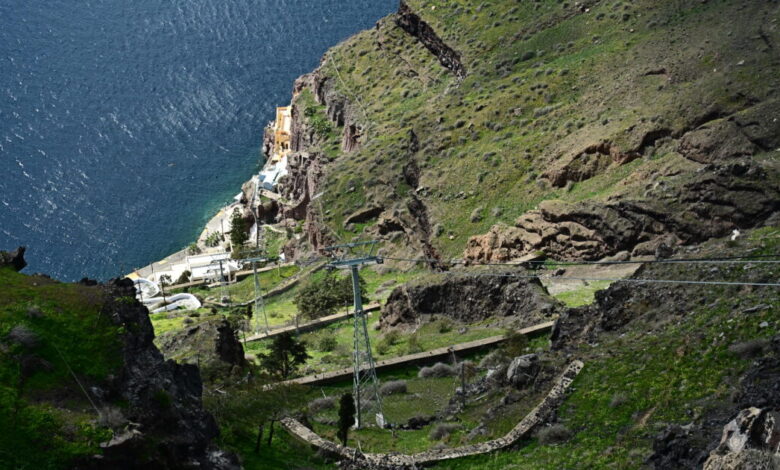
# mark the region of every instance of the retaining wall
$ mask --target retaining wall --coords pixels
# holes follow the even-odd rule
[[[394,468],[412,468],[441,461],[488,453],[505,448],[528,436],[532,429],[545,421],[550,414],[560,406],[570,385],[585,365],[580,361],[575,359],[558,378],[547,396],[508,433],[504,436],[490,441],[451,449],[434,449],[412,455],[377,453],[362,454],[358,450],[335,443],[321,437],[292,418],[284,418],[280,423],[294,437],[321,450],[327,454],[354,461],[368,468]]]

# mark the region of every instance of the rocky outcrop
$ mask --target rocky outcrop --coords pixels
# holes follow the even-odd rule
[[[605,171],[611,166],[625,164],[642,156],[638,151],[624,152],[609,142],[601,142],[589,146],[567,158],[565,164],[546,171],[541,177],[548,179],[554,187],[563,187],[569,182],[581,182]]]
[[[547,292],[543,285],[536,279],[520,279],[512,277],[481,276],[475,275],[448,274],[434,281],[409,284],[394,289],[382,309],[380,324],[382,328],[407,327],[415,325],[423,316],[440,315],[460,321],[472,323],[492,317],[503,319],[503,322],[514,327],[521,327],[543,322],[548,319],[560,309],[559,305]]]
[[[369,206],[360,209],[346,217],[344,221],[344,225],[356,223],[361,223],[375,218],[379,216],[384,210],[384,208],[377,206]]]
[[[279,192],[288,202],[281,207],[281,218],[286,219],[304,220],[304,231],[311,246],[315,251],[331,243],[331,239],[321,221],[320,206],[311,204],[312,199],[317,196],[327,163],[325,155],[319,153],[311,154],[304,152],[292,153],[288,158],[288,174],[279,186]],[[288,252],[287,255],[295,255]]]
[[[103,454],[81,463],[76,468],[93,470],[109,468],[123,470],[148,468],[165,469],[198,468],[205,469],[240,469],[235,457],[219,450],[211,444],[220,432],[212,416],[203,409],[201,401],[202,385],[197,365],[180,365],[171,360],[166,361],[153,343],[154,333],[146,308],[136,302],[127,302],[123,299],[134,299],[135,293],[132,281],[124,279],[112,282],[107,288],[109,299],[103,312],[126,331],[123,337],[121,368],[104,390],[93,389],[94,394],[101,397],[104,402],[123,402],[122,412],[126,426],[119,425],[111,441],[103,444]]]
[[[410,8],[406,2],[401,1],[399,9],[395,20],[397,25],[406,32],[414,37],[430,51],[438,59],[442,66],[448,69],[459,79],[465,78],[466,74],[466,70],[461,60],[460,54],[445,43],[436,33],[431,26],[424,21]]]
[[[684,134],[679,141],[679,152],[688,159],[701,163],[710,163],[753,155],[759,152],[773,150],[780,146],[780,121],[777,117],[780,112],[780,102],[770,100],[756,105],[736,114],[706,122]]]
[[[719,120],[700,127],[684,135],[680,141],[679,152],[688,159],[701,163],[710,163],[721,160],[752,155],[756,152],[757,148],[741,131],[734,120]]]
[[[566,203],[559,201],[543,201],[537,210],[529,211],[518,219],[513,227],[494,226],[487,234],[470,238],[464,253],[464,259],[475,262],[502,262],[520,258],[540,250],[557,259],[597,259],[624,251],[634,250],[635,254],[652,254],[660,243],[694,243],[726,235],[735,229],[745,229],[758,226],[774,213],[780,211],[780,191],[775,183],[776,179],[767,169],[752,162],[743,160],[726,164],[708,165],[696,174],[674,185],[665,183],[659,191],[653,184],[648,184],[648,200],[627,200],[605,203],[593,201]]]
[[[0,251],[0,268],[8,266],[18,272],[22,270],[27,264],[24,258],[24,254],[27,247],[21,246],[14,250],[9,252],[5,251]]]
[[[329,160],[325,155],[316,150],[322,142],[322,137],[310,123],[298,100],[293,99],[291,111],[291,148],[292,152],[288,158],[288,174],[279,182],[278,191],[287,202],[279,208],[279,218],[286,219],[304,220],[306,239],[315,251],[332,242],[321,219],[322,215],[318,207],[310,205],[311,200],[319,191],[319,187]],[[361,144],[363,125],[359,122],[351,105],[344,96],[339,93],[333,78],[321,72],[322,68],[327,66],[327,57],[318,69],[297,79],[293,91],[296,96],[304,90],[310,90],[318,103],[325,106],[325,112],[329,120],[336,126],[343,128],[342,146],[345,151],[355,151]],[[288,255],[294,256],[296,247],[291,245],[286,251]],[[265,137],[271,143],[273,138]]]
[[[780,412],[752,407],[740,411],[738,415],[724,427],[721,442],[713,452],[703,466],[703,470],[714,470],[763,469],[772,470],[780,461]]]
[[[238,339],[236,333],[228,320],[221,316],[207,319],[187,328],[170,332],[162,335],[158,340],[160,348],[166,358],[174,359],[181,363],[188,363],[198,365],[203,378],[209,381],[221,379],[238,374],[247,366],[242,345]]]

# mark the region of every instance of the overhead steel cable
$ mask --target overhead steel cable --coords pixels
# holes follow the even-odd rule
[[[626,282],[641,283],[656,283],[679,284],[734,286],[780,287],[780,283],[769,283],[734,281],[710,281],[688,280],[658,279],[616,278],[568,277],[570,276],[532,275],[513,273],[477,273],[455,272],[439,273],[445,275],[473,277],[493,277],[546,280],[556,281],[567,280],[592,281]]]
[[[479,277],[510,277],[522,279],[534,279],[554,281],[574,280],[579,281],[592,281],[649,283],[700,285],[741,286],[766,287],[780,287],[780,283],[737,281],[715,281],[693,280],[655,279],[584,277],[539,275],[506,272],[500,273],[473,273],[458,271],[448,271],[437,274]],[[755,264],[780,264],[780,260],[773,260],[751,259],[756,258],[780,257],[780,255],[747,255],[734,257],[684,259],[611,262],[592,261],[574,262],[546,262],[545,266],[562,266],[626,264],[728,264],[734,263]],[[441,262],[442,261],[429,258],[413,258],[387,257],[381,256],[383,260],[412,262],[419,263]],[[529,262],[508,263],[470,263],[469,266],[521,267]],[[461,261],[448,264],[456,265],[466,265]]]
[[[530,264],[534,264],[546,266],[568,266],[591,265],[647,264],[730,264],[734,263],[759,264],[780,264],[780,259],[776,260],[755,259],[749,256],[741,256],[743,257],[672,259],[609,261],[557,261],[535,260],[513,262],[493,263],[467,263],[464,261],[452,261],[448,264],[455,265],[484,266],[520,266]],[[382,257],[386,260],[423,263],[438,262],[443,262],[440,260],[425,258],[412,258]],[[756,258],[780,257],[780,255],[755,255]]]

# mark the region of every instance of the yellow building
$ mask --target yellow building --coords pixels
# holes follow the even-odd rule
[[[272,162],[277,162],[288,155],[290,151],[291,115],[291,108],[289,107],[277,107],[276,114],[276,119],[274,127],[274,146],[271,158]]]

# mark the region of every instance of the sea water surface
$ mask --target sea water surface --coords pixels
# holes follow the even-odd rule
[[[259,166],[263,126],[274,117],[275,107],[288,104],[294,78],[315,68],[327,48],[374,23],[397,7],[397,0],[3,0],[0,4],[0,250],[27,245],[28,272],[42,272],[63,280],[75,280],[85,276],[104,280],[128,272],[180,249],[196,238],[209,216],[240,191],[240,186]]]

